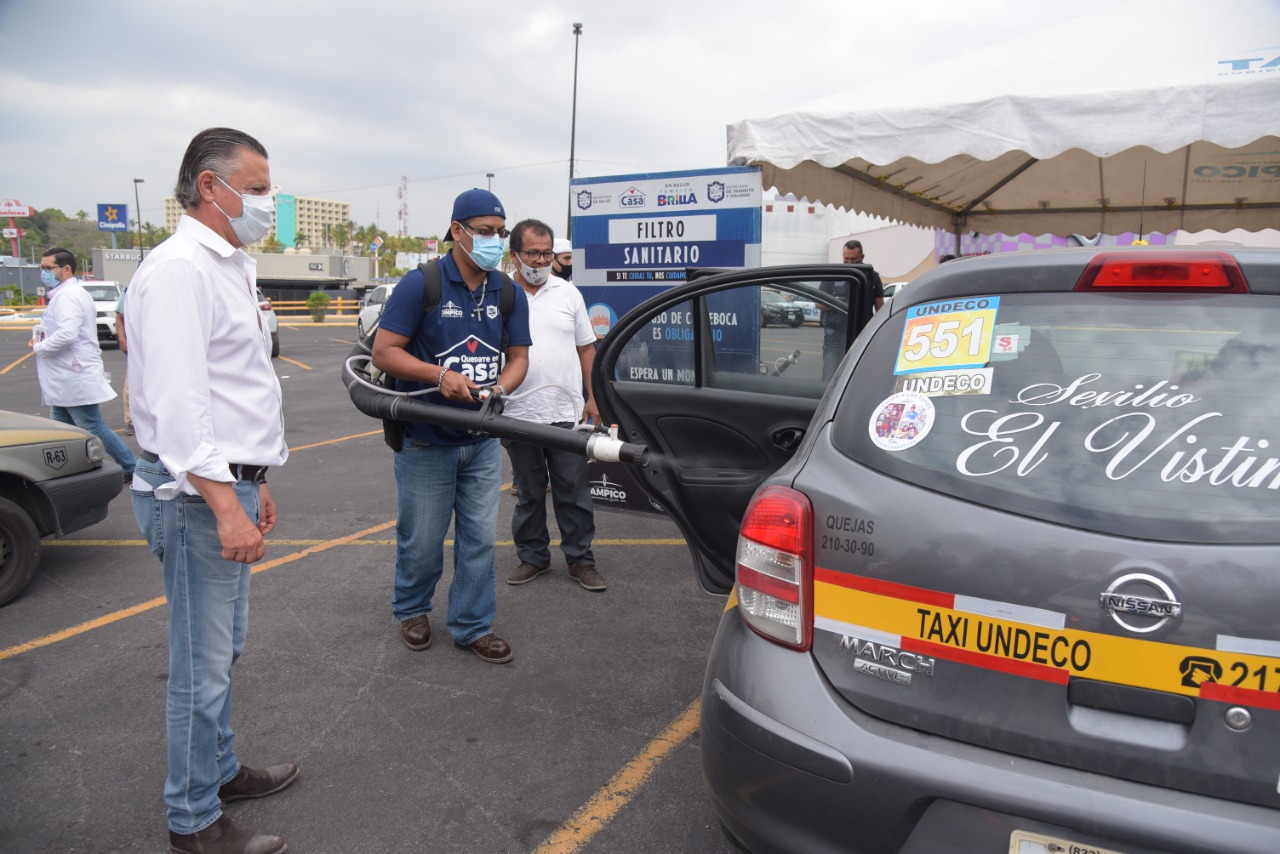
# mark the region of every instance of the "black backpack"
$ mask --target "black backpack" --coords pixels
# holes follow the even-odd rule
[[[438,259],[419,264],[418,269],[424,277],[423,304],[423,318],[438,309],[442,293],[442,279]],[[505,354],[508,337],[506,327],[506,320],[514,310],[516,300],[513,279],[501,272],[502,282],[498,304],[500,313],[504,319],[501,348]],[[408,422],[383,419],[384,439],[392,450],[397,452],[401,449]],[[381,319],[380,315],[359,342],[358,348],[371,356],[374,341]],[[385,373],[381,373],[374,382],[385,388],[394,389],[396,379]]]

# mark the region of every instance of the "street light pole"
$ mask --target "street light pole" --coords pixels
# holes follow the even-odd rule
[[[141,266],[143,255],[142,240],[141,216],[139,190],[138,185],[146,180],[138,177],[133,179],[135,187],[135,213],[137,225],[139,260],[138,262]]]
[[[487,188],[491,193],[492,187],[492,180],[495,174],[489,171],[486,176],[488,182]]]
[[[572,23],[575,42],[573,92],[571,122],[571,144],[569,164],[569,181],[566,236],[571,242],[572,238],[572,200],[573,192],[572,183],[574,176],[576,133],[576,109],[578,66],[578,48],[582,27],[582,23]]]

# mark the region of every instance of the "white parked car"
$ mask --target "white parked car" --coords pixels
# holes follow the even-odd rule
[[[357,321],[357,338],[363,338],[368,331],[379,319],[383,309],[397,283],[388,283],[377,286],[367,293],[362,302]]]
[[[93,300],[95,306],[96,320],[99,341],[116,341],[115,321],[121,292],[120,286],[114,281],[80,281]]]
[[[279,356],[280,350],[278,331],[278,320],[271,303],[264,295],[261,289],[257,289],[256,294],[262,316],[270,332],[272,345],[271,354],[272,359]]]

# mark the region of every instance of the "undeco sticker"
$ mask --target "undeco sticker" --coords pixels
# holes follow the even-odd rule
[[[909,308],[894,374],[902,374],[936,370],[983,367],[989,361],[1000,296],[961,298],[915,306]]]
[[[930,398],[917,392],[898,392],[885,399],[875,409],[869,423],[869,435],[874,444],[881,449],[892,452],[902,451],[915,445],[927,436],[933,424],[935,415],[934,404]]]

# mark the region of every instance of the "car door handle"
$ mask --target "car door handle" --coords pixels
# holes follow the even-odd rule
[[[774,446],[789,453],[794,451],[805,435],[805,428],[799,427],[787,427],[775,431],[771,437]]]

